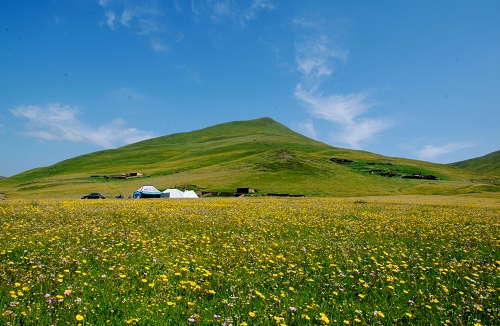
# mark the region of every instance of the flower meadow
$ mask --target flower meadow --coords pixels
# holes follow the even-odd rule
[[[262,198],[245,198],[181,200],[19,201],[0,201],[0,325],[340,325],[500,325],[500,208],[462,204],[401,203],[319,198]]]

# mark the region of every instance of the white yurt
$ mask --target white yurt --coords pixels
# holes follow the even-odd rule
[[[192,190],[186,190],[184,193],[184,197],[182,198],[199,198],[197,194]]]
[[[177,189],[167,189],[163,191],[161,197],[164,198],[184,198],[184,193],[181,191]]]

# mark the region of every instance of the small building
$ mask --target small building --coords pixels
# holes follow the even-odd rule
[[[236,191],[236,193],[242,194],[257,193],[261,191],[259,189],[249,188],[237,188]]]

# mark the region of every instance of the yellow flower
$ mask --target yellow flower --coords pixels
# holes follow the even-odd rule
[[[249,313],[250,318],[251,317],[255,317],[256,315],[256,313],[252,311],[250,312]]]
[[[320,314],[320,318],[324,323],[329,324],[330,322],[329,318],[325,315],[327,314],[321,313]]]
[[[83,321],[84,319],[84,317],[82,315],[78,314],[77,314],[75,318],[76,318],[77,321]]]

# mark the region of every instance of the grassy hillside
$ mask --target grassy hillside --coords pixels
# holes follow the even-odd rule
[[[0,193],[4,193],[7,198],[77,198],[89,192],[101,192],[109,198],[121,194],[127,196],[144,184],[151,184],[161,190],[171,187],[188,185],[192,189],[200,191],[233,191],[238,187],[250,187],[260,189],[262,194],[275,193],[303,194],[307,196],[372,196],[412,194],[443,195],[494,193],[500,189],[495,185],[478,184],[469,181],[477,176],[473,173],[451,166],[405,159],[387,157],[367,152],[333,147],[296,133],[270,118],[263,118],[254,120],[230,122],[190,132],[174,134],[147,140],[110,150],[100,151],[72,158],[47,167],[33,169],[0,181]],[[102,177],[137,172],[144,174],[144,178],[106,179]],[[415,174],[436,176],[440,180],[404,179],[398,176]],[[383,177],[389,174],[397,174],[397,177]],[[353,161],[344,164],[343,160]]]
[[[454,163],[449,165],[471,172],[476,173],[482,176],[490,176],[500,179],[500,149],[499,151],[493,152],[484,156],[467,160]]]

